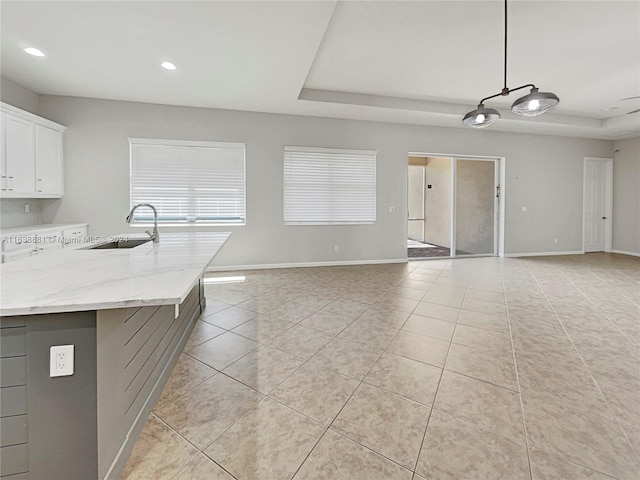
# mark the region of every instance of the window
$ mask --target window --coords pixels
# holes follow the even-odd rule
[[[149,203],[155,206],[158,211],[158,221],[167,224],[245,224],[245,144],[161,140],[130,138],[130,202],[132,207],[139,203]],[[153,221],[153,212],[146,208],[139,208],[134,214],[133,223],[147,223]]]
[[[376,156],[377,152],[373,151],[299,147],[286,146],[284,150],[284,225],[329,225],[352,224],[371,224],[376,222]]]

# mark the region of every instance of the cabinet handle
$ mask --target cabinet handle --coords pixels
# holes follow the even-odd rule
[[[2,175],[1,178],[1,185],[2,185],[1,189],[2,191],[6,191],[7,189],[7,177],[6,175]]]
[[[8,176],[8,181],[9,179],[8,185],[8,189],[9,191],[13,191],[13,181],[14,177],[12,176]]]

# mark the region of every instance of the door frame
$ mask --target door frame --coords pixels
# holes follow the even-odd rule
[[[502,256],[500,249],[501,242],[500,235],[502,230],[501,221],[503,217],[501,207],[505,203],[501,201],[502,194],[501,179],[503,178],[501,165],[502,165],[501,159],[496,157],[472,156],[464,156],[458,155],[452,158],[452,208],[451,217],[452,221],[451,228],[451,244],[452,258],[462,258],[490,256],[487,254],[473,254],[457,255],[457,226],[456,222],[457,206],[457,160],[494,161],[494,231],[493,236],[494,242],[492,256]]]
[[[585,211],[587,192],[587,183],[585,179],[587,171],[586,167],[588,161],[595,161],[606,162],[605,195],[605,214],[608,220],[605,225],[604,240],[604,252],[612,252],[613,216],[613,158],[593,157],[584,157],[583,162],[583,172],[582,176],[583,184],[582,215],[582,253],[585,253]]]
[[[456,160],[487,160],[496,162],[497,166],[495,173],[495,184],[499,189],[499,197],[496,197],[494,205],[494,212],[497,218],[494,224],[494,251],[493,256],[504,257],[505,214],[506,196],[506,191],[505,187],[506,179],[505,161],[507,157],[501,156],[473,155],[463,154],[421,152],[412,151],[407,153],[407,159],[409,156],[424,157],[438,157],[451,159],[452,177],[451,227],[450,237],[451,237],[450,257],[443,258],[456,258],[455,249],[456,238],[455,237],[455,225],[456,173]],[[475,256],[490,256],[492,255],[465,255],[458,258],[467,258]],[[405,230],[405,238],[408,238],[408,220]],[[434,259],[441,259],[444,257],[434,257]]]

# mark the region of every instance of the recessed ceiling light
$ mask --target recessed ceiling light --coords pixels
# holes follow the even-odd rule
[[[161,63],[161,65],[162,67],[168,70],[176,70],[176,68],[175,64],[172,63],[167,61],[165,61]]]
[[[24,49],[25,52],[31,55],[39,57],[44,57],[45,55],[42,51],[36,48],[32,47],[28,47]]]

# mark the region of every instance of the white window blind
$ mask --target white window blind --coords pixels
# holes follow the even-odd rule
[[[351,224],[370,224],[376,222],[376,151],[350,150],[285,146],[284,151],[284,225],[328,225]]]
[[[142,139],[130,139],[130,200],[131,206],[141,203],[150,203],[158,209],[159,222],[172,224],[245,224],[245,144]],[[153,221],[153,212],[147,208],[136,209],[133,220],[134,223],[145,223]]]

